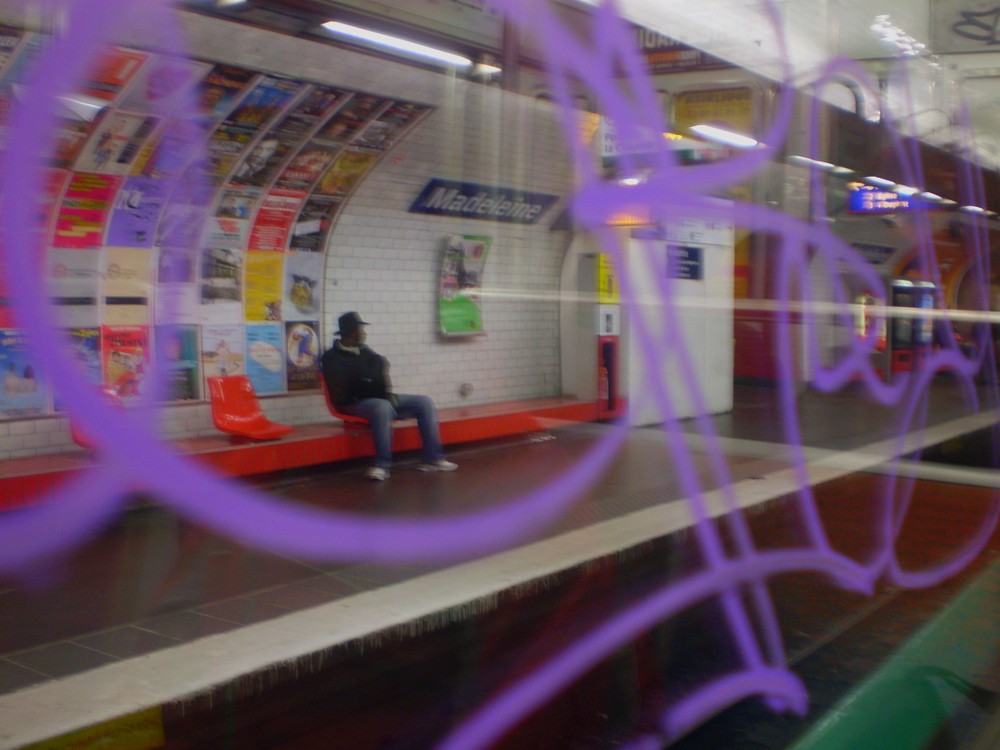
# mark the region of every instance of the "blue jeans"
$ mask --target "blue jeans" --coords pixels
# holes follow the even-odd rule
[[[357,404],[339,409],[344,413],[368,420],[373,436],[376,450],[375,465],[388,470],[392,463],[392,440],[393,420],[416,418],[422,441],[422,460],[426,463],[433,463],[443,458],[435,406],[429,397],[420,395],[396,394],[398,401],[395,409],[387,399],[373,398],[363,400]]]

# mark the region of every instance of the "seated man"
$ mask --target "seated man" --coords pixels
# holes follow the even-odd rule
[[[389,362],[366,345],[366,324],[357,312],[347,312],[338,319],[339,337],[321,359],[322,371],[331,399],[338,411],[367,419],[372,430],[376,449],[375,464],[365,472],[368,478],[378,481],[387,480],[392,461],[392,424],[394,419],[416,418],[423,443],[422,462],[416,467],[421,471],[454,471],[458,465],[444,459],[440,440],[435,408],[430,398],[418,395],[394,394],[389,380]]]

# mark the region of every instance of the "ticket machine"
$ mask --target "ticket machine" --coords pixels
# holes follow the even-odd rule
[[[890,310],[889,333],[887,341],[889,376],[911,371],[918,365],[920,360],[933,344],[933,320],[925,311],[935,308],[936,286],[931,282],[898,278],[892,280],[890,286]]]

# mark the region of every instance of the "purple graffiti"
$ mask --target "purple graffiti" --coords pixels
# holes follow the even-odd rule
[[[494,0],[493,5],[524,33],[543,39],[549,78],[580,185],[572,202],[574,214],[621,270],[627,265],[620,235],[608,227],[611,217],[640,205],[660,227],[687,217],[719,221],[777,237],[776,301],[783,426],[798,481],[797,509],[806,531],[806,543],[795,549],[761,550],[755,545],[684,341],[673,279],[657,277],[655,294],[662,311],[662,336],[647,323],[628,272],[620,274],[624,304],[635,321],[638,345],[650,373],[663,361],[675,360],[680,380],[650,379],[648,396],[665,417],[664,458],[676,473],[694,521],[693,530],[705,568],[617,613],[479,708],[441,742],[449,750],[486,747],[585,672],[652,627],[703,601],[717,599],[742,667],[696,689],[663,711],[657,733],[634,739],[638,748],[678,737],[738,701],[759,695],[776,711],[806,712],[807,696],[801,681],[788,669],[775,606],[765,585],[772,576],[791,571],[824,571],[843,588],[869,594],[880,579],[906,587],[929,586],[961,570],[979,553],[1000,518],[1000,504],[994,504],[976,534],[948,561],[924,570],[902,570],[894,546],[911,503],[913,480],[892,479],[879,503],[879,553],[863,563],[836,551],[825,533],[809,478],[795,406],[792,310],[801,307],[816,389],[830,393],[857,379],[878,402],[900,409],[897,455],[905,454],[905,434],[923,424],[930,380],[946,370],[963,385],[974,409],[974,376],[985,364],[985,345],[970,359],[953,344],[931,352],[918,370],[886,383],[872,365],[872,336],[855,337],[836,363],[822,366],[808,267],[811,256],[833,268],[844,265],[884,300],[886,284],[858,252],[817,219],[827,214],[816,173],[810,191],[816,198],[811,219],[795,218],[759,204],[711,199],[710,194],[759,174],[788,136],[793,115],[792,76],[779,12],[772,0],[761,1],[784,72],[775,115],[758,147],[719,163],[684,168],[664,145],[639,159],[623,154],[621,171],[643,175],[638,184],[627,186],[605,179],[579,137],[573,82],[585,84],[625,139],[665,131],[661,108],[624,21],[611,1],[596,6],[595,37],[585,43],[565,29],[546,4],[524,0]],[[0,524],[0,571],[15,572],[81,542],[121,511],[127,491],[145,489],[200,525],[265,551],[318,560],[397,562],[461,560],[511,547],[559,520],[610,465],[629,433],[625,420],[615,423],[574,468],[531,492],[484,511],[431,520],[380,518],[294,506],[202,469],[157,438],[155,401],[167,386],[162,356],[153,359],[154,389],[137,408],[122,412],[96,397],[61,340],[35,260],[41,254],[35,197],[42,193],[43,165],[36,155],[52,152],[55,103],[95,61],[103,44],[123,29],[155,22],[179,57],[184,47],[168,0],[81,0],[69,8],[68,33],[52,40],[33,69],[21,104],[12,112],[7,147],[2,156],[2,260],[15,284],[9,292],[19,320],[75,421],[88,426],[103,460]],[[677,418],[673,396],[679,391],[691,397],[736,548],[730,553]],[[878,88],[854,62],[833,59],[812,83],[814,90],[846,77],[875,97]],[[194,101],[186,102],[189,118],[175,117],[175,139],[195,157],[203,147]],[[925,183],[915,146],[896,134],[892,146],[910,185]],[[932,276],[938,273],[927,220],[916,213],[921,261]],[[985,228],[977,226],[970,235],[978,275],[989,277]],[[962,200],[982,202],[982,187],[971,167],[961,177]],[[813,123],[808,156],[820,158]],[[837,286],[835,303],[846,310],[850,301]],[[182,178],[179,173],[168,178],[172,194]],[[985,290],[977,302],[986,309]]]

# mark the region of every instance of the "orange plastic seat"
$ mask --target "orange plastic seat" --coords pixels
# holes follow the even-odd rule
[[[346,426],[362,427],[367,428],[369,424],[368,420],[362,417],[342,413],[338,411],[330,395],[326,380],[321,374],[319,378],[328,409],[332,416],[343,421]]]
[[[70,421],[71,436],[72,440],[79,446],[86,449],[91,450],[95,448],[95,443],[88,434],[87,430],[77,424],[74,420]],[[99,391],[100,395],[116,407],[122,408],[122,402],[116,389],[107,386]]]
[[[262,411],[256,394],[248,376],[229,376],[209,377],[208,381],[212,410],[213,422],[220,431],[237,437],[253,440],[275,440],[293,431],[292,426],[271,421]]]

